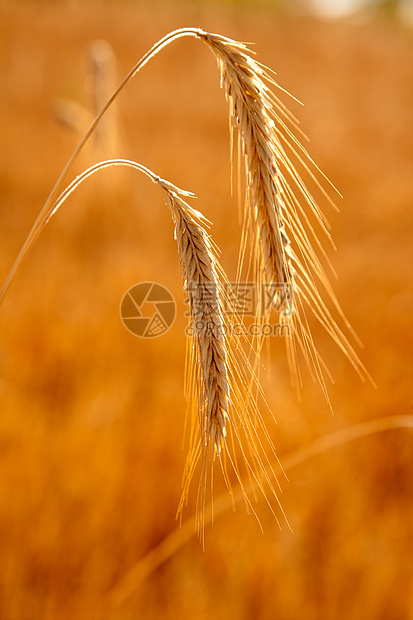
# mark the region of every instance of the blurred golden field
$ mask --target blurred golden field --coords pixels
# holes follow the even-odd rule
[[[281,521],[281,531],[263,502],[257,507],[264,532],[241,505],[222,511],[207,530],[204,552],[193,531],[197,484],[193,484],[181,531],[175,518],[186,455],[184,437],[185,306],[173,226],[159,189],[133,172],[109,170],[84,183],[49,224],[17,276],[0,309],[0,620],[183,618],[197,619],[404,620],[413,617],[413,431],[396,429],[361,437],[305,459],[281,478],[282,503],[293,532]],[[304,386],[300,403],[290,385],[283,341],[273,339],[269,372],[262,376],[264,391],[278,424],[268,423],[281,462],[325,436],[372,419],[412,414],[413,218],[413,31],[394,21],[326,22],[276,12],[270,5],[160,2],[10,2],[0,2],[0,278],[3,282],[37,214],[81,136],[56,119],[56,101],[66,99],[90,108],[90,46],[96,39],[106,39],[115,51],[119,81],[149,47],[170,30],[190,25],[254,43],[259,59],[277,71],[279,83],[306,105],[283,98],[301,122],[311,155],[343,195],[338,215],[320,195],[320,203],[329,218],[338,251],[329,253],[339,277],[333,285],[345,312],[365,346],[360,355],[379,388],[361,382],[339,350],[315,324],[314,333],[336,382],[330,389],[334,416],[303,368]],[[109,156],[131,157],[199,197],[195,205],[214,223],[211,231],[230,279],[234,279],[241,231],[237,224],[237,199],[231,198],[227,105],[220,89],[216,62],[206,47],[193,40],[181,40],[166,49],[133,80],[118,99],[116,141]],[[156,340],[137,339],[121,325],[118,304],[132,284],[151,280],[167,286],[177,300],[178,316],[171,330]],[[76,167],[76,173],[101,157],[96,143],[86,149]],[[216,498],[227,491],[217,475]]]

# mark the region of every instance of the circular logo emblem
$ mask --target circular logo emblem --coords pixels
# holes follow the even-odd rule
[[[173,324],[176,314],[176,306],[175,301],[170,291],[160,284],[152,282],[145,282],[134,285],[126,292],[120,304],[120,317],[126,329],[136,336],[143,338],[155,338],[165,333]]]

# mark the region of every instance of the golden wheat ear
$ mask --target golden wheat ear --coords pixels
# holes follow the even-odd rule
[[[186,390],[191,418],[190,444],[179,511],[180,516],[187,499],[189,487],[197,465],[200,460],[200,482],[198,491],[196,528],[202,540],[204,535],[205,513],[208,487],[212,491],[214,462],[218,459],[227,488],[232,493],[232,480],[236,480],[244,490],[244,477],[255,483],[250,487],[260,490],[274,515],[283,514],[277,493],[275,474],[270,462],[275,455],[275,449],[257,404],[257,399],[262,393],[244,347],[240,320],[237,314],[234,293],[218,260],[216,248],[206,230],[207,220],[184,201],[185,194],[160,180],[165,192],[165,197],[175,223],[175,232],[189,310],[187,375]],[[245,492],[244,497],[248,509],[255,514],[251,497]]]
[[[316,176],[318,169],[296,136],[297,122],[270,88],[278,86],[267,68],[255,60],[245,44],[215,34],[203,33],[201,37],[212,50],[218,61],[222,87],[229,103],[231,144],[237,143],[238,151],[239,174],[245,193],[244,228],[238,279],[242,278],[242,264],[246,255],[245,245],[249,242],[252,254],[246,276],[251,275],[257,283],[257,318],[261,326],[267,322],[274,307],[279,310],[279,322],[288,328],[287,351],[293,381],[298,388],[300,381],[297,353],[300,348],[310,372],[318,379],[328,401],[324,377],[327,371],[313,340],[306,314],[307,309],[313,314],[344,353],[362,379],[369,376],[354,349],[334,318],[325,300],[329,301],[350,332],[354,334],[339,305],[322,264],[326,254],[318,238],[312,221],[330,238],[328,223],[305,184],[294,162],[298,164],[325,193]],[[263,339],[258,337],[256,341],[257,351],[261,350]]]

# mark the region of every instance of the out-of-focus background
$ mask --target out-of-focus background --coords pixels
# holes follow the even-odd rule
[[[284,523],[281,531],[261,501],[258,508],[264,532],[242,506],[224,511],[207,530],[205,552],[194,535],[175,539],[176,547],[166,546],[165,559],[143,577],[141,559],[161,546],[178,527],[175,518],[186,454],[183,444],[185,409],[183,390],[186,321],[181,276],[171,220],[158,188],[132,172],[112,170],[92,178],[62,208],[39,239],[0,308],[0,616],[1,620],[179,618],[406,620],[413,617],[413,436],[410,430],[391,430],[346,443],[303,462],[281,480],[283,505],[293,532]],[[375,418],[412,413],[413,39],[411,2],[229,2],[107,1],[16,2],[0,1],[0,278],[3,282],[50,189],[76,145],[94,107],[92,47],[99,66],[114,53],[115,61],[105,82],[110,90],[152,44],[170,30],[191,25],[253,43],[259,59],[277,71],[279,83],[306,105],[284,98],[308,136],[310,154],[344,196],[336,199],[339,215],[317,194],[330,221],[338,251],[329,253],[339,278],[333,283],[339,300],[365,347],[359,353],[379,388],[362,383],[327,335],[315,326],[315,337],[336,381],[329,389],[335,415],[305,373],[301,403],[290,387],[283,340],[271,342],[271,372],[262,376],[265,394],[279,424],[268,423],[280,459],[326,435]],[[220,90],[216,62],[206,47],[193,40],[182,40],[167,48],[126,88],[98,138],[84,151],[74,173],[107,155],[133,158],[198,196],[196,205],[213,223],[212,234],[230,278],[234,279],[240,235],[236,198],[231,198],[227,105]],[[137,339],[122,326],[118,308],[124,292],[141,281],[156,281],[169,288],[177,300],[178,316],[172,330],[155,340]],[[183,517],[194,523],[196,483]],[[216,496],[226,491],[217,478]]]

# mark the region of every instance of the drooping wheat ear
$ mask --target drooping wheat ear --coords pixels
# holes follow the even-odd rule
[[[228,417],[228,400],[229,396],[227,352],[224,334],[224,321],[222,303],[222,293],[218,277],[216,258],[209,238],[204,227],[207,221],[200,213],[189,206],[171,185],[160,182],[165,192],[165,199],[172,213],[175,224],[175,232],[188,300],[190,322],[189,331],[193,336],[195,351],[195,357],[199,362],[199,388],[198,392],[201,435],[202,445],[206,447],[211,443],[216,453],[220,454],[223,441],[226,435],[226,421]]]
[[[249,209],[248,216],[253,241],[257,275],[263,275],[270,282],[278,283],[291,289],[293,279],[290,259],[287,255],[288,237],[283,233],[284,225],[283,209],[276,186],[280,143],[274,143],[274,121],[272,117],[270,92],[261,78],[263,71],[255,61],[247,54],[245,45],[220,36],[205,33],[204,38],[218,57],[221,77],[221,85],[224,89],[230,108],[231,141],[233,142],[233,130],[239,128],[240,155],[245,160],[247,203]]]
[[[180,515],[186,501],[189,487],[197,462],[202,461],[197,506],[197,530],[203,540],[206,497],[209,475],[212,486],[214,461],[218,456],[227,487],[231,490],[231,482],[227,470],[227,460],[243,490],[241,467],[237,461],[235,443],[239,444],[245,473],[261,491],[272,512],[276,516],[267,492],[274,498],[278,507],[282,511],[276,489],[271,481],[275,475],[268,455],[275,455],[275,450],[264,421],[258,409],[256,397],[262,393],[257,378],[242,345],[239,329],[240,325],[233,292],[217,257],[217,250],[206,230],[208,222],[203,215],[188,205],[182,198],[189,195],[162,180],[158,180],[165,192],[165,199],[172,213],[175,224],[175,231],[189,310],[187,376],[187,397],[193,414],[190,446],[184,480],[184,486],[179,509]],[[246,492],[244,495],[248,508],[256,513]]]
[[[368,376],[356,353],[334,318],[322,297],[325,293],[347,326],[352,331],[338,303],[318,255],[326,256],[311,222],[312,217],[329,237],[328,223],[303,181],[293,161],[297,162],[322,189],[310,167],[315,165],[291,129],[297,129],[296,121],[272,91],[270,85],[279,88],[268,69],[254,59],[245,44],[214,34],[204,33],[200,36],[213,51],[219,63],[221,81],[230,109],[231,145],[237,130],[238,161],[244,175],[245,202],[243,242],[240,253],[239,279],[245,254],[245,245],[249,236],[251,242],[253,274],[258,284],[258,317],[261,322],[267,321],[273,306],[279,310],[281,322],[288,325],[293,338],[287,340],[288,357],[293,379],[298,387],[300,382],[296,354],[297,345],[302,351],[307,364],[318,379],[328,401],[323,374],[323,363],[312,339],[305,312],[306,305],[342,350],[361,377]],[[258,343],[258,350],[262,344],[262,338]]]
[[[220,454],[222,443],[226,435],[226,421],[228,417],[228,400],[229,396],[228,377],[228,368],[222,301],[224,294],[218,276],[219,267],[212,243],[205,229],[207,221],[202,214],[189,206],[182,198],[193,195],[160,178],[144,166],[130,160],[116,159],[100,162],[89,168],[70,183],[44,214],[38,225],[37,236],[71,194],[88,178],[103,169],[116,166],[133,168],[147,175],[163,189],[166,202],[171,212],[175,225],[175,233],[186,289],[187,287],[191,324],[190,332],[194,334],[196,366],[199,370],[199,384],[198,396],[201,442],[206,448],[211,444],[216,454]],[[198,323],[199,329],[194,325]]]

